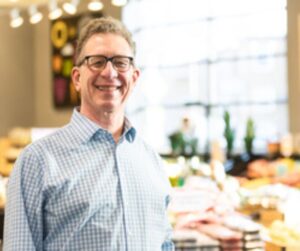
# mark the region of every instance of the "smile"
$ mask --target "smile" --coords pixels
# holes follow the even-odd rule
[[[101,91],[113,91],[118,90],[122,87],[116,86],[97,86],[96,88]]]

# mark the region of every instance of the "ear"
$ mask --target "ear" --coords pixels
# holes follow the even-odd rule
[[[134,68],[132,75],[133,85],[135,85],[140,75],[140,69],[136,68]]]
[[[80,79],[80,71],[79,67],[75,66],[76,67],[73,67],[71,74],[72,80],[74,84],[75,88],[77,92],[80,92],[81,88]]]

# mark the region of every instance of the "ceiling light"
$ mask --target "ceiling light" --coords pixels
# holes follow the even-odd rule
[[[22,17],[21,18],[19,9],[12,9],[10,13],[11,19],[10,26],[14,28],[16,28],[22,25],[24,21]]]
[[[53,10],[49,13],[49,18],[52,20],[59,18],[62,14],[62,10],[59,8],[57,8]]]
[[[38,11],[36,5],[31,5],[28,10],[30,18],[30,23],[35,24],[41,21],[43,17],[42,13]]]
[[[112,0],[112,4],[116,6],[120,6],[119,7],[123,6],[127,4],[127,0]]]
[[[104,6],[102,2],[99,0],[91,0],[88,5],[88,9],[91,11],[98,11],[102,10]]]
[[[59,18],[62,14],[62,10],[59,8],[58,8],[56,0],[50,0],[49,5],[49,12],[50,10],[48,17],[52,20]]]
[[[65,11],[69,14],[74,15],[77,11],[77,7],[79,3],[79,0],[71,0],[71,2],[67,2],[63,4],[63,7]]]

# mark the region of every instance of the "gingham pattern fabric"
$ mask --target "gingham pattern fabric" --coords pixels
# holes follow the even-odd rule
[[[114,141],[112,135],[82,115],[75,109],[70,123],[53,134],[33,143],[25,149],[17,161],[8,183],[8,199],[5,212],[4,251],[139,251],[175,250],[173,244],[170,240],[171,229],[167,219],[166,208],[169,199],[170,187],[162,168],[161,160],[157,154],[137,136],[135,129],[126,120],[124,133],[117,145]]]

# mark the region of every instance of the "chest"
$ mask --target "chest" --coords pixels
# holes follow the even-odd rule
[[[62,221],[77,216],[84,215],[88,217],[97,212],[105,218],[120,208],[121,199],[128,208],[133,208],[140,204],[147,210],[157,209],[162,210],[165,205],[164,201],[167,194],[165,181],[158,170],[157,163],[145,151],[141,151],[137,148],[130,149],[122,147],[92,145],[90,146],[84,146],[56,159],[48,158],[48,163],[49,175],[46,180],[44,188],[45,202],[44,200],[45,211],[50,217],[55,216],[55,219]]]

